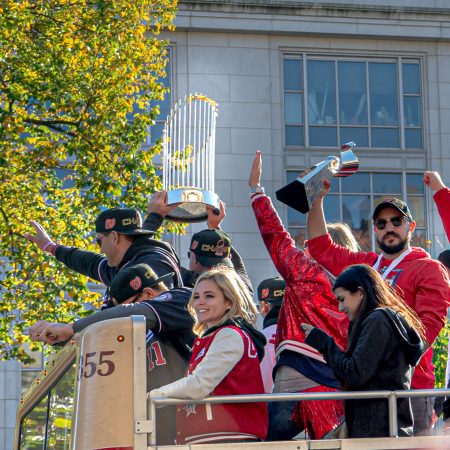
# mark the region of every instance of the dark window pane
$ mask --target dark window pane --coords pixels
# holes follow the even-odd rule
[[[312,146],[328,146],[337,147],[337,131],[336,127],[317,127],[309,126],[309,144]]]
[[[363,196],[355,195],[344,195],[342,199],[343,201],[343,222],[347,223],[352,229],[352,231],[360,246],[363,250],[367,250],[371,249],[371,241],[370,228],[371,218],[370,195]]]
[[[421,94],[420,79],[420,67],[418,63],[405,63],[402,65],[403,79],[403,94]]]
[[[302,146],[304,141],[303,134],[303,127],[301,126],[285,126],[285,135],[286,145],[295,145]]]
[[[306,215],[301,213],[297,211],[292,208],[288,207],[287,209],[288,225],[290,227],[295,226],[293,227],[306,226]]]
[[[372,140],[371,145],[372,147],[391,148],[400,148],[399,134],[399,130],[396,128],[371,128],[371,136]]]
[[[422,130],[420,129],[405,129],[405,147],[408,148],[423,148],[422,139]]]
[[[407,174],[406,177],[407,190],[407,194],[418,194],[422,195],[424,194],[424,190],[423,175],[421,174]]]
[[[338,76],[339,96],[340,124],[359,125],[363,125],[367,124],[367,105],[366,82],[366,67],[365,63],[359,62],[338,62]]]
[[[370,206],[370,195],[343,195],[342,199],[343,203],[343,216],[342,221],[348,224],[351,228],[356,229],[367,228],[367,223],[368,219],[371,215]]]
[[[332,223],[341,221],[340,214],[339,200],[339,196],[335,195],[328,195],[324,197],[324,209],[326,221]]]
[[[340,127],[340,139],[341,143],[344,143],[352,141],[356,143],[358,147],[369,147],[368,134],[368,129],[361,127],[355,128],[357,127]]]
[[[416,96],[404,97],[404,121],[406,127],[416,127],[421,126],[422,122],[421,113],[421,101],[420,97]]]
[[[296,91],[302,90],[302,74],[301,76],[302,68],[302,63],[300,60],[284,59],[283,64],[284,90],[298,90]]]
[[[284,107],[285,121],[286,124],[303,124],[302,115],[302,109],[303,95],[294,93],[285,93],[285,103]]]
[[[336,123],[336,98],[335,75],[335,65],[333,61],[318,61],[312,60],[307,63],[308,85],[308,119],[310,124],[331,124]]]
[[[347,177],[341,179],[342,193],[366,193],[370,192],[370,178],[369,174],[365,173],[355,173],[354,175]]]
[[[408,195],[407,202],[408,206],[410,210],[414,220],[419,227],[425,227],[425,216],[424,197],[415,196],[409,197]]]
[[[428,242],[426,238],[426,230],[422,229],[416,229],[413,234],[412,236],[411,243],[412,246],[421,247],[426,250],[430,252],[430,245],[428,245]]]
[[[370,91],[371,121],[371,125],[398,125],[398,94],[397,71],[397,63],[369,63],[369,87]]]
[[[401,174],[397,173],[373,173],[373,187],[374,193],[380,194],[384,193],[389,194],[400,197],[402,192],[401,185]]]

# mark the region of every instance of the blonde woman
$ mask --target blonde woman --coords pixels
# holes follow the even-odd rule
[[[227,268],[218,268],[202,274],[197,281],[188,308],[196,321],[193,330],[199,336],[195,341],[186,377],[150,392],[150,398],[167,397],[187,399],[201,399],[211,395],[263,394],[264,390],[260,368],[260,361],[264,355],[265,337],[254,326],[257,312],[247,288],[235,272]],[[187,444],[262,440],[266,437],[268,417],[266,404],[258,403],[230,404],[180,405],[177,409],[177,444]]]

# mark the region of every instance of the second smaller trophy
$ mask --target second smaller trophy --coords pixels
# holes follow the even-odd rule
[[[304,214],[306,214],[311,208],[313,203],[323,189],[323,184],[324,180],[330,181],[334,177],[346,177],[352,175],[358,170],[359,164],[357,158],[351,149],[356,145],[353,141],[342,145],[340,158],[335,156],[330,156],[315,166],[313,166],[307,174],[293,181],[276,192],[277,199],[283,203]]]

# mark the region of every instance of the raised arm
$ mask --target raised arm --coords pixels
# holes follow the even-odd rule
[[[433,198],[437,206],[439,214],[441,218],[448,240],[450,240],[450,190],[443,182],[438,172],[425,171],[423,181],[434,193]]]
[[[147,215],[143,224],[144,229],[156,232],[161,226],[164,218],[179,204],[167,205],[167,190],[160,190],[162,191],[155,192],[150,199],[147,205]]]
[[[329,192],[331,185],[328,180],[324,180],[324,184],[323,189],[320,194],[313,203],[312,207],[309,212],[307,216],[307,231],[308,239],[311,239],[327,234],[327,230],[325,217],[324,213],[323,202],[324,196]]]

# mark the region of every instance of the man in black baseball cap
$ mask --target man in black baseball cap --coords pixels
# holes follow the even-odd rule
[[[285,281],[280,277],[276,277],[263,280],[258,286],[257,293],[259,304],[259,310],[263,318],[263,334],[265,335],[267,343],[265,347],[265,355],[261,363],[261,370],[265,391],[267,393],[271,393],[273,388],[273,369],[276,363],[275,341],[277,329],[277,324],[286,286]]]
[[[201,272],[217,265],[224,265],[232,268],[233,266],[230,258],[231,248],[231,240],[229,236],[220,229],[206,229],[196,233],[192,236],[189,253],[190,263],[190,269],[197,272]]]
[[[183,286],[179,266],[179,260],[175,252],[169,244],[152,238],[154,231],[142,228],[142,219],[140,214],[136,209],[116,207],[100,212],[95,222],[96,240],[103,255],[98,253],[83,250],[73,247],[69,247],[53,242],[43,227],[37,222],[31,222],[36,231],[36,235],[26,234],[25,238],[37,244],[40,249],[52,254],[69,268],[100,282],[108,286],[121,269],[127,266],[142,263],[149,264],[159,277],[171,273],[171,279],[167,280],[168,287]],[[106,294],[104,304],[108,303],[109,297]]]
[[[193,290],[186,288],[168,289],[165,283],[169,278],[169,274],[159,277],[148,264],[136,264],[122,269],[112,282],[109,288],[113,307],[99,311],[86,317],[67,324],[51,323],[40,321],[29,328],[30,339],[50,344],[64,342],[90,325],[106,320],[135,315],[142,315],[146,318],[147,378],[147,391],[153,390],[167,383],[175,381],[183,377],[187,367],[194,340],[193,328],[194,320],[186,308]],[[175,440],[175,407],[167,407],[157,412],[157,445],[170,445]]]

